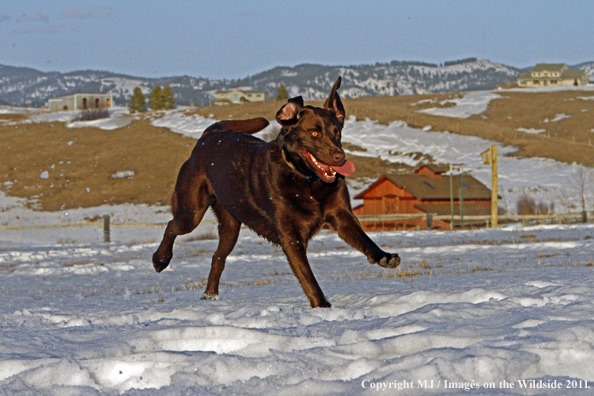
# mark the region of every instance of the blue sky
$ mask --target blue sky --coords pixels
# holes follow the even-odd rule
[[[547,1],[466,0],[366,1],[279,1],[260,0],[244,1],[108,1],[45,1],[5,0],[0,3],[0,64],[32,67],[40,70],[64,72],[83,69],[95,69],[148,77],[180,75],[184,74],[212,78],[241,78],[278,66],[292,66],[302,63],[317,63],[329,65],[350,65],[401,60],[412,60],[436,63],[468,57],[476,57],[518,67],[526,67],[542,61],[575,64],[594,60],[594,1]]]

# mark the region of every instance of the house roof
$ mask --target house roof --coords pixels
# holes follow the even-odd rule
[[[265,94],[268,92],[266,91],[256,91],[238,90],[229,90],[227,91],[216,91],[215,94],[225,94],[238,92],[244,94]]]
[[[365,190],[353,198],[358,199],[363,199],[366,194],[371,191],[384,180],[387,180],[396,186],[407,191],[419,200],[450,200],[450,177],[444,177],[439,180],[427,175],[411,174],[403,174],[401,175],[384,175]],[[491,190],[472,176],[465,174],[462,179],[464,184],[463,195],[463,199],[491,199]],[[452,177],[453,185],[453,199],[459,200],[460,175],[455,175]]]
[[[47,99],[49,100],[47,101],[56,100],[78,96],[85,96],[104,97],[113,97],[113,95],[111,94],[91,93],[77,93],[73,94],[62,96]]]
[[[554,64],[540,63],[535,66],[532,70],[533,71],[557,71],[561,72],[564,68],[568,68],[566,64]]]
[[[550,76],[546,77],[536,77],[536,79],[543,80],[543,79],[548,80],[561,78],[562,79],[580,79],[589,76],[585,70],[563,70],[560,77],[554,77]],[[533,79],[531,72],[522,72],[518,79]],[[542,70],[552,71],[552,69],[548,68]]]
[[[582,70],[567,70],[562,73],[562,78],[567,78],[572,79],[585,77],[584,76],[585,73],[587,75],[586,71]]]

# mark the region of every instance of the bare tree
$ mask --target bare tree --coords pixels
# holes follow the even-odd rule
[[[592,205],[594,181],[594,173],[593,169],[582,166],[579,166],[572,171],[572,184],[579,196],[580,204],[582,212],[587,211]]]

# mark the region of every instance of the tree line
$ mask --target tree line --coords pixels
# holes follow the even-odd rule
[[[156,85],[150,93],[148,104],[147,103],[140,87],[135,87],[129,101],[128,107],[131,113],[140,112],[146,112],[149,106],[153,110],[162,110],[175,108],[175,99],[173,91],[169,85],[165,85],[162,89],[160,85]]]

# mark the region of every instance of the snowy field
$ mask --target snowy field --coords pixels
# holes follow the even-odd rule
[[[314,271],[333,309],[311,309],[281,252],[244,229],[222,277],[221,301],[200,301],[216,240],[184,241],[175,246],[173,265],[161,274],[155,273],[149,260],[157,242],[135,243],[133,233],[111,243],[33,244],[0,248],[1,333],[0,344],[0,394],[94,395],[99,394],[303,395],[376,394],[378,387],[412,385],[399,394],[592,394],[592,390],[568,390],[566,386],[594,384],[594,291],[591,286],[594,245],[594,225],[546,226],[458,232],[387,232],[370,234],[386,250],[399,252],[404,260],[399,270],[387,270],[368,264],[363,256],[347,247],[334,233],[323,232],[310,243],[309,256]],[[520,389],[522,382],[532,380],[561,384],[565,389]],[[1,244],[19,245],[19,236],[3,235]],[[481,386],[471,391],[449,387]]]
[[[356,395],[360,394],[589,395],[594,393],[594,294],[591,283],[594,260],[594,224],[533,226],[454,232],[425,231],[369,233],[384,250],[401,253],[402,265],[394,271],[368,264],[363,255],[351,249],[333,233],[324,230],[310,243],[308,258],[332,309],[311,309],[282,252],[244,228],[221,279],[221,300],[200,301],[216,244],[213,224],[204,224],[176,244],[171,267],[157,275],[150,262],[165,226],[123,226],[138,223],[166,222],[170,217],[165,207],[121,205],[48,213],[26,210],[24,200],[0,196],[0,395],[194,395]],[[491,171],[481,164],[480,155],[493,142],[441,132],[413,129],[400,122],[386,126],[370,121],[357,122],[351,118],[346,123],[343,139],[368,151],[355,153],[415,165],[414,153],[428,154],[440,162],[464,162],[466,168],[487,185]],[[541,199],[557,199],[556,209],[562,208],[561,192],[572,189],[571,176],[578,168],[548,160],[503,157],[515,148],[499,147],[500,193],[511,205],[522,191],[529,191]],[[170,112],[154,123],[196,138],[213,120],[187,116],[182,112]],[[45,225],[82,223],[85,217],[112,215],[112,243],[103,243],[100,225],[44,229]],[[463,114],[483,111],[486,94],[467,101]],[[121,127],[123,111],[102,122],[100,128]],[[34,122],[56,120],[46,114]],[[24,225],[38,226],[25,229],[10,228]]]

